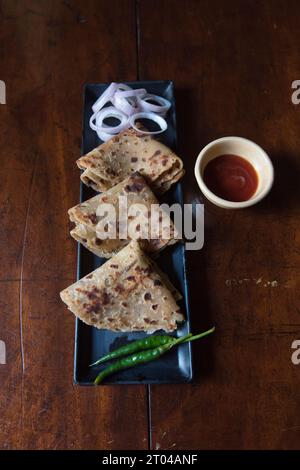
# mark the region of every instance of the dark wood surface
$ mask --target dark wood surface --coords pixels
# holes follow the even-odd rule
[[[88,449],[154,448],[167,449],[271,449],[297,449],[300,441],[300,368],[291,363],[291,342],[300,338],[299,290],[300,107],[291,104],[291,82],[299,78],[300,54],[300,7],[297,1],[198,0],[82,1],[7,1],[0,2],[1,78],[7,85],[7,104],[0,106],[1,145],[0,244],[2,268],[0,272],[0,337],[7,345],[7,365],[0,365],[0,448],[53,449],[75,448]],[[269,196],[256,207],[234,212],[218,209],[205,201],[205,247],[188,255],[193,331],[216,324],[216,335],[194,346],[196,378],[193,385],[153,386],[148,390],[144,386],[87,388],[76,387],[72,384],[74,321],[58,298],[58,292],[75,279],[76,247],[70,238],[66,211],[79,200],[79,176],[74,161],[80,153],[82,98],[82,87],[85,82],[138,79],[173,79],[176,85],[179,147],[187,172],[184,181],[186,202],[203,200],[193,176],[194,162],[201,148],[210,141],[223,135],[241,135],[256,141],[271,155],[275,168],[275,185]]]

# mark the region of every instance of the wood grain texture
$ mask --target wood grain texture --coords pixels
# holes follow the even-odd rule
[[[1,137],[1,254],[2,267],[0,281],[1,298],[0,339],[6,342],[8,350],[8,363],[0,366],[1,379],[0,398],[0,448],[53,449],[146,448],[148,440],[146,387],[105,387],[97,389],[75,387],[72,382],[74,319],[59,300],[59,291],[75,280],[76,256],[76,243],[70,238],[67,209],[79,201],[79,173],[74,161],[80,155],[82,100],[84,82],[103,82],[136,79],[136,43],[134,2],[130,0],[96,1],[44,1],[24,0],[19,2],[1,1],[1,78],[7,84],[7,104],[0,107]]]
[[[64,285],[63,281],[45,281],[37,282],[25,281],[23,288],[24,309],[26,313],[23,326],[24,334],[24,387],[23,410],[23,448],[74,449],[124,449],[147,448],[148,443],[145,387],[136,387],[108,386],[96,388],[74,386],[72,377],[73,363],[73,347],[74,325],[57,295]]]
[[[186,201],[203,200],[192,175],[195,158],[205,143],[224,135],[243,135],[262,145],[271,156],[275,167],[276,177],[274,188],[265,201],[253,208],[238,212],[224,211],[205,202],[205,246],[203,251],[191,253],[188,258],[194,331],[216,324],[217,330],[214,336],[194,346],[196,381],[193,385],[151,387],[152,447],[163,449],[235,448],[240,449],[295,449],[299,447],[300,431],[299,369],[291,363],[291,342],[300,337],[300,322],[298,301],[300,237],[299,227],[300,165],[299,108],[291,103],[291,82],[299,77],[300,8],[296,0],[274,2],[205,0],[197,1],[146,0],[132,1],[47,1],[27,0],[12,2],[7,0],[0,3],[0,28],[1,78],[7,85],[7,105],[0,107],[0,173],[2,184],[0,199],[0,251],[2,267],[0,274],[0,337],[7,345],[7,365],[0,365],[0,449],[97,449],[147,448],[148,436],[146,387],[106,387],[95,389],[75,387],[72,382],[74,321],[58,298],[59,291],[75,279],[76,245],[70,238],[66,211],[79,200],[79,175],[74,163],[80,151],[82,99],[82,86],[86,82],[139,79],[173,79],[176,83],[179,146],[187,171],[184,181]],[[139,32],[138,55],[136,37],[136,24]]]
[[[166,0],[140,1],[138,8],[140,29],[139,74],[141,79],[174,79],[177,92],[179,150],[187,170],[184,180],[186,202],[203,200],[193,175],[195,160],[201,148],[211,140],[226,135],[241,135],[254,140],[270,154],[275,167],[275,185],[269,196],[257,206],[243,211],[226,211],[215,207],[205,201],[205,245],[202,251],[190,253],[188,257],[188,272],[191,289],[192,322],[194,331],[216,324],[216,335],[194,346],[196,384],[188,386],[151,386],[153,448],[196,449],[298,449],[300,436],[299,397],[300,376],[298,368],[291,363],[291,342],[300,337],[299,294],[300,213],[299,208],[300,143],[299,128],[300,107],[291,104],[291,82],[299,77],[300,6],[296,1],[277,1],[271,2],[210,0],[177,2]]]
[[[20,351],[19,316],[18,306],[19,282],[14,282],[10,281],[6,282],[0,281],[0,307],[1,311],[0,320],[0,340],[5,342],[6,350],[6,364],[0,364],[0,449],[10,449],[20,445],[22,441],[22,391]]]

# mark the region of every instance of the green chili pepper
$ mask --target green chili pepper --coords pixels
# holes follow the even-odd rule
[[[148,337],[132,342],[114,350],[109,353],[90,365],[90,367],[97,365],[110,360],[116,359],[120,357],[129,355],[139,351],[151,349],[173,342],[176,338],[171,336],[163,335],[158,335],[156,336],[152,336]],[[189,335],[192,336],[192,334]]]
[[[97,385],[107,376],[119,371],[125,369],[141,364],[149,362],[158,358],[162,356],[166,352],[178,343],[183,342],[186,338],[186,336],[159,346],[153,349],[144,350],[131,355],[120,359],[115,362],[98,374],[94,382]]]
[[[182,337],[178,339],[175,339],[152,349],[144,350],[131,355],[124,358],[119,359],[101,372],[99,373],[94,382],[97,385],[107,376],[122,370],[133,367],[137,365],[146,363],[159,358],[169,350],[175,346],[181,343],[198,339],[207,335],[213,332],[215,328],[209,330],[200,334],[193,336],[190,334]]]

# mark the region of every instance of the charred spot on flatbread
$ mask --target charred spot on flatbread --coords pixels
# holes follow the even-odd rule
[[[98,219],[96,215],[96,213],[90,213],[92,214],[88,214],[88,217],[94,225],[96,225],[98,221]]]

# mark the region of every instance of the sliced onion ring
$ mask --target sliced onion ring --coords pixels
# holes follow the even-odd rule
[[[90,128],[94,130],[95,131],[97,131],[97,127],[95,123],[94,125],[94,121],[96,120],[97,113],[94,113],[90,118],[89,122]]]
[[[144,95],[148,92],[144,89],[133,89],[126,91],[117,91],[114,96],[112,100],[115,107],[120,110],[129,116],[141,110],[140,109],[136,98],[140,95]]]
[[[114,106],[128,116],[130,116],[139,111],[139,108],[135,99],[131,97],[132,98],[125,98],[116,93],[112,100]]]
[[[117,89],[117,83],[113,82],[108,86],[108,87],[95,102],[92,107],[93,113],[97,112],[101,109],[111,100],[115,93]]]
[[[104,132],[110,134],[116,134],[122,131],[128,127],[129,123],[128,116],[121,111],[112,106],[103,109],[97,113],[92,115],[90,119],[90,127],[98,132]],[[111,117],[118,119],[120,122],[120,124],[116,126],[109,126],[103,123],[104,119],[108,118]],[[96,121],[96,123],[93,122]]]
[[[129,86],[123,83],[118,83],[117,85],[116,92],[123,91],[121,92],[125,91],[129,91],[133,89]]]
[[[134,97],[140,95],[146,95],[147,93],[146,89],[140,88],[142,89],[134,89],[123,91],[116,91],[115,96],[117,96],[123,98]]]
[[[163,97],[151,94],[147,94],[141,97],[139,95],[137,98],[139,105],[139,106],[142,111],[158,113],[159,114],[164,114],[168,111],[171,106],[171,103]],[[147,102],[151,100],[159,104],[156,104],[158,105]]]
[[[130,126],[140,133],[145,134],[151,135],[152,134],[158,134],[164,132],[167,128],[167,123],[166,121],[163,117],[152,112],[139,112],[134,114],[129,118],[129,120]],[[160,126],[160,130],[156,131],[146,131],[142,129],[140,129],[135,125],[135,121],[139,119],[148,119],[153,121]]]
[[[105,142],[112,138],[113,136],[114,138],[114,135],[106,133],[106,132],[101,131],[97,131],[97,134],[100,140],[103,140],[101,141]]]
[[[92,107],[93,113],[96,113],[100,110],[110,101],[111,101],[116,92],[128,92],[133,89],[132,88],[125,84],[121,83],[112,82],[108,87],[95,102]]]

